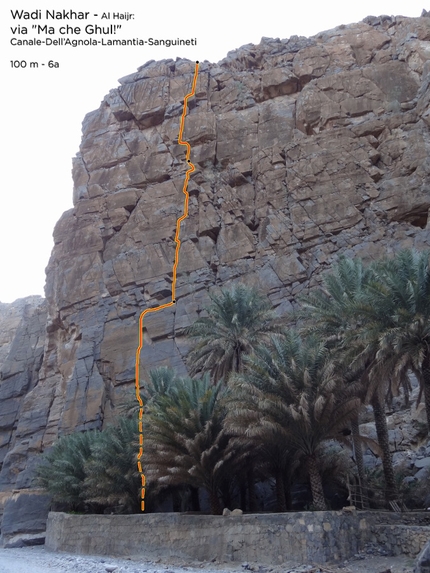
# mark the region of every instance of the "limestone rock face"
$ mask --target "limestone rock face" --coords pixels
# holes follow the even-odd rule
[[[30,413],[27,404],[30,397],[39,383],[39,373],[42,363],[46,332],[46,302],[42,297],[32,296],[18,300],[11,304],[0,303],[0,462],[2,469],[0,476],[0,491],[9,486],[12,480],[16,487],[28,487],[29,481],[26,465],[28,452],[40,452],[40,438],[33,435],[34,430],[41,430],[43,424],[36,424],[44,414],[46,422],[46,404],[39,404],[43,407]],[[40,388],[36,391],[39,395]]]
[[[290,309],[298,294],[320,283],[322,273],[341,255],[358,256],[370,260],[406,247],[422,248],[430,244],[428,216],[430,204],[430,18],[370,17],[361,23],[339,27],[310,38],[263,39],[259,45],[246,45],[216,64],[201,62],[195,97],[191,98],[183,136],[191,145],[191,160],[196,168],[189,181],[189,217],[181,224],[181,245],[175,306],[147,316],[141,362],[143,381],[149,369],[166,363],[185,374],[188,345],[182,333],[208,302],[208,293],[238,280],[255,285],[270,298],[280,316]],[[55,246],[47,269],[46,304],[48,315],[42,365],[35,379],[7,395],[13,407],[0,412],[0,427],[15,438],[2,441],[4,460],[0,473],[0,490],[29,487],[33,453],[47,447],[61,434],[102,426],[111,420],[119,403],[133,392],[139,316],[144,309],[170,302],[176,220],[183,214],[184,198],[182,190],[186,168],[184,147],[177,143],[184,96],[190,91],[194,70],[193,61],[149,62],[127,77],[105,97],[99,109],[84,117],[81,148],[73,162],[74,208],[64,213],[54,229]],[[10,384],[3,374],[0,391]],[[0,360],[9,360],[0,347]]]
[[[26,496],[26,502],[18,520],[17,506],[12,500],[12,488],[26,489],[32,484],[35,454],[41,452],[41,440],[50,402],[40,401],[37,409],[29,410],[28,405],[34,392],[40,395],[39,374],[44,354],[47,315],[45,299],[36,295],[16,300],[13,304],[0,303],[0,465],[2,469],[0,475],[0,517],[5,509],[6,518],[2,525],[2,539],[6,542],[14,532],[20,531],[20,527],[27,531],[34,532],[33,510],[39,500],[31,494]],[[37,504],[35,513],[40,513],[40,508]],[[13,501],[17,499],[16,494]]]
[[[51,501],[51,497],[43,492],[35,490],[20,490],[12,495],[7,501],[4,510],[4,516],[2,522],[2,539],[5,547],[21,547],[25,545],[36,545],[44,543],[44,536],[41,532],[45,530],[46,526],[47,516]]]

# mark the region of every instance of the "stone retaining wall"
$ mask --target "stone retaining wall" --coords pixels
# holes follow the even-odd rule
[[[424,511],[409,511],[401,513],[390,511],[375,510],[371,511],[361,511],[359,512],[361,516],[366,518],[370,523],[378,525],[392,525],[423,526],[430,526],[430,512]]]
[[[387,525],[377,525],[372,527],[372,540],[384,547],[389,554],[394,555],[404,554],[416,557],[430,539],[430,526]]]
[[[393,555],[402,553],[415,556],[430,538],[430,526],[416,524],[422,522],[425,516],[409,514],[408,520],[416,525],[404,525],[398,522],[402,516],[390,513],[362,512],[314,512],[271,514],[255,514],[229,517],[172,513],[131,515],[74,515],[50,512],[48,519],[46,537],[47,549],[66,551],[82,554],[107,554],[119,556],[144,555],[149,558],[176,556],[193,560],[245,561],[276,564],[292,560],[315,563],[335,562],[350,558],[364,547],[367,542],[380,543]]]
[[[93,554],[179,556],[199,560],[250,561],[266,563],[280,563],[286,560],[296,559],[305,562],[324,562],[344,559],[356,553],[369,536],[367,521],[356,514],[348,514],[341,512],[305,512],[280,514],[257,514],[229,517],[200,515],[172,514],[114,515],[70,515],[62,513],[50,513],[48,518],[46,544],[49,549],[67,551],[85,554]]]

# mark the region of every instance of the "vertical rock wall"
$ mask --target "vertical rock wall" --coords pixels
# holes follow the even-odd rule
[[[34,421],[38,416],[44,416],[40,410],[30,412],[28,406],[29,396],[34,392],[39,380],[39,372],[42,365],[47,313],[46,302],[42,297],[33,296],[18,300],[11,304],[0,303],[0,462],[2,469],[0,476],[0,490],[9,489],[12,482],[18,488],[29,487],[31,470],[27,465],[28,453],[40,451],[40,438],[33,437]],[[43,419],[46,423],[46,411]],[[40,426],[35,427],[40,431]]]
[[[342,254],[370,260],[409,246],[421,249],[430,245],[428,214],[430,203],[430,18],[368,17],[365,21],[323,32],[311,38],[265,39],[257,46],[245,45],[217,64],[201,63],[195,98],[190,99],[184,138],[190,142],[196,171],[191,175],[189,217],[182,223],[176,306],[146,317],[141,379],[153,367],[166,363],[184,374],[188,347],[182,333],[206,305],[210,291],[238,280],[255,285],[270,298],[280,316],[290,309],[298,294],[320,282],[322,273]],[[35,453],[52,444],[59,434],[104,426],[114,415],[115,407],[132,393],[140,311],[170,301],[176,220],[183,212],[182,188],[186,169],[184,148],[177,141],[184,96],[190,91],[195,63],[174,60],[147,63],[135,73],[124,78],[84,120],[81,146],[73,165],[74,208],[64,213],[54,229],[55,246],[47,269],[46,302],[38,303],[15,333],[17,351],[0,349],[1,370],[0,441],[3,464],[0,471],[0,491],[29,487]],[[46,337],[33,338],[47,310]],[[25,356],[27,370],[19,370],[21,351]]]

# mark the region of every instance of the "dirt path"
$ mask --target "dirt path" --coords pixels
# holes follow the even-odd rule
[[[344,564],[343,568],[333,568],[332,570],[336,572],[351,573],[413,573],[415,563],[415,559],[405,556],[387,557],[375,556],[367,556],[362,560],[354,560]]]
[[[391,557],[367,556],[363,559],[354,560],[338,565],[326,565],[316,566],[287,563],[274,567],[242,563],[227,564],[188,562],[183,560],[174,562],[167,560],[146,561],[142,558],[120,559],[103,556],[84,556],[62,553],[52,553],[45,550],[43,546],[18,549],[0,549],[0,573],[107,573],[112,572],[121,573],[195,573],[197,569],[203,573],[245,573],[252,571],[259,573],[413,573],[414,560],[405,556]]]

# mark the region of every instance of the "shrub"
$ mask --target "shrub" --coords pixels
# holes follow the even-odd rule
[[[112,426],[101,432],[97,431],[81,432],[61,437],[48,452],[42,454],[42,460],[37,470],[38,483],[52,495],[54,501],[68,504],[70,510],[81,511],[90,507],[93,511],[96,506],[108,507],[113,505],[120,506],[121,511],[131,512],[138,511],[140,506],[139,489],[140,482],[137,467],[138,437],[136,420],[120,418],[116,426]]]

